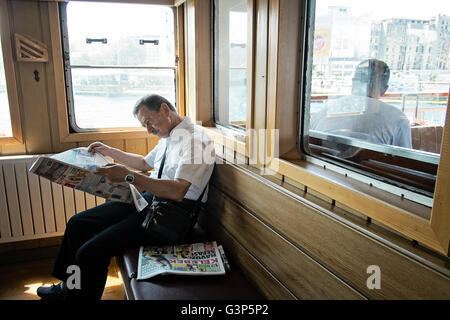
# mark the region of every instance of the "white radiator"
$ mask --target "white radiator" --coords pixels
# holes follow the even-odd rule
[[[105,200],[83,192],[56,184],[44,178],[28,172],[32,163],[36,160],[37,156],[13,156],[11,157],[0,157],[0,243],[20,241],[62,235],[65,229],[66,222],[75,214],[105,202]]]

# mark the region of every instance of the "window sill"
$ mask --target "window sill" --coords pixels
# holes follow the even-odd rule
[[[241,155],[249,157],[249,152],[247,147],[247,142],[241,141],[238,140],[237,136],[243,136],[241,135],[233,135],[231,130],[226,130],[215,127],[202,127],[208,134],[213,141],[227,148],[231,149],[235,151]],[[244,137],[245,141],[248,140]]]
[[[13,137],[0,137],[0,145],[8,145],[19,144],[23,144],[23,141],[20,139]]]
[[[87,132],[79,133],[68,133],[61,136],[61,142],[78,142],[87,141],[102,140],[125,139],[129,139],[148,138],[148,133],[143,129],[139,129],[135,130],[126,130],[104,131]]]
[[[441,245],[436,237],[435,232],[430,224],[431,208],[418,204],[414,202],[371,187],[361,182],[334,173],[315,165],[309,163],[303,160],[287,160],[278,158],[271,161],[269,168],[275,172],[302,184],[366,216],[371,218],[384,225],[439,252],[444,253]]]

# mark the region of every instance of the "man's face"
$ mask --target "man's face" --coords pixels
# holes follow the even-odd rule
[[[164,104],[162,104],[160,109],[158,112],[149,110],[146,106],[142,106],[139,110],[137,114],[137,119],[141,122],[142,127],[146,128],[148,133],[156,135],[161,138],[167,138],[169,135],[171,129],[169,115],[169,111],[168,107]]]

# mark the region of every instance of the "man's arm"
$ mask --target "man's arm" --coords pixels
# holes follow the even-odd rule
[[[158,197],[178,201],[182,201],[189,188],[191,183],[183,179],[179,178],[172,180],[155,179],[139,173],[133,173],[135,177],[134,185],[141,190],[145,190],[151,194]],[[112,182],[121,182],[125,181],[125,176],[132,172],[122,165],[116,164],[112,164],[104,167],[97,168],[97,173],[105,177]]]
[[[173,180],[156,179],[137,173],[135,176],[135,180],[134,184],[137,188],[141,190],[145,190],[149,193],[160,198],[169,199],[177,201],[182,201],[188,190],[191,184],[191,183],[183,179],[178,178]]]
[[[130,153],[125,152],[121,150],[108,146],[100,142],[95,142],[88,146],[88,152],[97,152],[105,156],[108,156],[120,162],[126,166],[130,167],[137,170],[144,171],[148,171],[152,169],[149,164],[145,161],[145,158],[141,155]]]

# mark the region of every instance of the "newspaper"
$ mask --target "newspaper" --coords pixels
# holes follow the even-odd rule
[[[107,182],[105,178],[95,173],[96,168],[112,162],[98,153],[92,153],[88,152],[86,147],[72,149],[58,154],[47,156],[40,156],[31,167],[29,171],[49,180],[67,187],[74,188],[108,200],[130,203],[133,200],[130,188],[126,182],[120,183],[113,183]]]
[[[215,241],[208,242],[169,246],[141,246],[138,261],[138,269],[137,280],[147,279],[157,275],[166,274],[199,275],[220,275],[225,274],[226,270],[224,265],[223,258]]]

